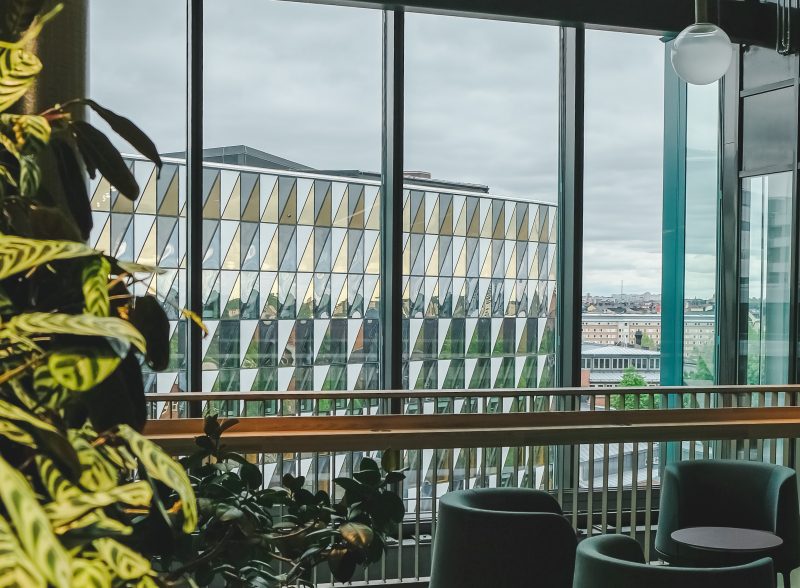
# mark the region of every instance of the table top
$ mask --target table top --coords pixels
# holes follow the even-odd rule
[[[774,549],[782,545],[782,539],[773,533],[767,531],[732,527],[691,527],[674,531],[671,536],[674,541],[700,549],[723,552],[756,552]]]

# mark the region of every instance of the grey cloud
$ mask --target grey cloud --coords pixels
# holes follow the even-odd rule
[[[268,0],[206,2],[205,140],[208,146],[243,143],[320,168],[379,170],[381,126],[381,12]],[[487,184],[497,194],[556,201],[558,150],[558,29],[524,24],[410,14],[407,19],[406,62],[406,168],[427,170],[440,179]],[[617,291],[622,278],[628,290],[660,291],[664,47],[657,38],[589,31],[587,38],[586,188],[584,289],[597,293]],[[162,151],[181,150],[185,140],[185,14],[183,2],[171,0],[91,0],[92,94],[108,106],[128,114],[152,134]],[[695,234],[690,249],[700,257],[709,245],[702,233]],[[706,122],[699,134],[716,132],[706,113],[698,112],[695,119]]]

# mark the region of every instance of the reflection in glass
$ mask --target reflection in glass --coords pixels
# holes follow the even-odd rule
[[[756,170],[772,166],[791,166],[794,158],[794,132],[792,124],[786,122],[794,119],[794,112],[797,107],[794,86],[745,97],[742,101],[743,116],[742,131],[742,170]]]
[[[788,377],[788,360],[791,221],[792,174],[786,173],[747,178],[742,183],[740,289],[740,382],[748,384],[784,384]]]

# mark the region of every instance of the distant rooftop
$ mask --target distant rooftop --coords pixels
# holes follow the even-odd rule
[[[268,169],[312,173],[349,178],[380,180],[380,173],[351,169],[318,169],[245,145],[222,146],[203,149],[203,161]],[[413,171],[404,176],[407,183],[419,185],[426,188],[449,189],[481,193],[485,194],[489,192],[489,187],[485,185],[434,179],[426,172]],[[164,157],[185,158],[185,152],[162,153]]]
[[[652,356],[656,357],[660,356],[660,352],[652,350],[640,348],[612,345],[607,345],[588,343],[581,344],[581,355],[584,357],[590,357],[597,356],[608,357],[612,356],[619,357],[633,357]]]

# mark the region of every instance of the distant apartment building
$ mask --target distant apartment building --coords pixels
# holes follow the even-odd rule
[[[648,386],[657,386],[660,382],[660,374],[661,360],[659,351],[615,345],[584,343],[581,350],[582,385],[586,387],[612,387],[620,384],[626,369],[632,368],[643,377]]]
[[[661,318],[659,314],[608,314],[584,313],[582,323],[582,342],[606,345],[630,345],[641,344],[656,349],[660,348],[661,340]],[[641,338],[637,342],[637,332]]]
[[[582,341],[586,343],[629,346],[638,345],[656,350],[661,348],[661,314],[638,314],[626,313],[622,314],[584,313],[582,323]],[[715,319],[713,313],[686,313],[684,320],[684,349],[687,354],[699,352],[713,348],[715,336]],[[637,335],[641,335],[641,340],[637,342]]]

